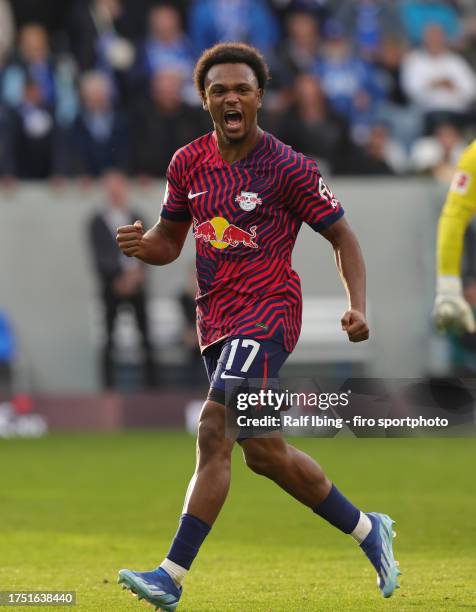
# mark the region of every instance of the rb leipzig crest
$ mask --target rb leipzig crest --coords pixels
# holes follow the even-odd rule
[[[257,193],[249,192],[242,191],[240,195],[237,196],[235,200],[243,210],[248,211],[255,209],[257,205],[261,205],[263,201],[259,198]]]

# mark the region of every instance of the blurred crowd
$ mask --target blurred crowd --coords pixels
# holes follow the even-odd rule
[[[317,159],[325,172],[334,174],[383,175],[429,174],[447,182],[460,152],[472,137],[476,119],[476,2],[469,0],[183,0],[160,2],[151,0],[0,0],[0,175],[5,184],[20,179],[96,178],[113,167],[141,180],[163,176],[174,150],[211,129],[210,118],[202,110],[192,82],[193,64],[204,49],[220,41],[245,41],[260,48],[270,66],[272,78],[259,123],[289,145]]]

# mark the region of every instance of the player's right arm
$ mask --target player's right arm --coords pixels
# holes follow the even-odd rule
[[[145,232],[141,221],[136,221],[133,225],[129,225],[118,228],[117,237],[117,242],[123,253],[130,257],[135,257],[146,263],[157,265],[166,265],[177,259],[181,252],[192,220],[188,204],[187,190],[183,180],[186,173],[187,158],[182,149],[176,152],[172,159],[167,172],[167,180],[164,198],[159,220],[155,226]]]
[[[192,221],[171,221],[161,217],[158,223],[145,233],[142,222],[138,220],[132,225],[118,227],[116,239],[121,251],[129,257],[135,257],[146,263],[154,265],[166,265],[177,259],[181,252]]]
[[[475,332],[476,326],[472,310],[463,296],[463,289],[461,277],[461,264],[465,232],[469,223],[476,212],[476,140],[465,151],[460,159],[438,223],[437,246],[437,286],[435,304],[433,314],[436,324],[439,329],[454,327],[470,332]]]

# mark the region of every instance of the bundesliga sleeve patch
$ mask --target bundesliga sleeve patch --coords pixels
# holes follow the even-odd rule
[[[329,203],[334,209],[338,207],[339,202],[331,190],[324,181],[321,175],[319,179],[319,193],[321,197],[329,202]]]
[[[454,176],[451,184],[450,191],[458,194],[463,196],[467,194],[470,186],[471,180],[471,175],[465,171],[458,170]]]

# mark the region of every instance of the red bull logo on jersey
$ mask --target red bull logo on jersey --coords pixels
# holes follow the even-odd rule
[[[261,198],[259,198],[257,193],[250,192],[246,192],[242,191],[241,194],[236,197],[235,200],[243,210],[248,211],[255,209],[257,205],[263,204]]]
[[[256,225],[250,227],[248,231],[228,222],[224,217],[215,217],[212,219],[200,223],[195,219],[193,220],[194,228],[194,235],[195,239],[201,239],[203,242],[208,243],[216,249],[224,249],[228,247],[236,247],[241,244],[247,247],[256,249],[260,246],[255,242],[256,234]]]

